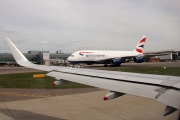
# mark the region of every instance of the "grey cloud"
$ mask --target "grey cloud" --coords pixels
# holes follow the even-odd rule
[[[72,52],[84,45],[83,43],[87,43],[90,47],[86,47],[81,49],[91,49],[91,47],[101,49],[132,50],[135,46],[143,34],[147,34],[147,40],[146,49],[165,49],[178,48],[180,43],[179,41],[180,37],[178,32],[180,31],[180,22],[179,24],[180,16],[179,12],[180,10],[180,2],[177,0],[160,0],[154,1],[144,0],[146,1],[138,0],[116,0],[112,1],[108,0],[99,0],[95,1],[89,0],[78,0],[74,1],[70,0],[42,0],[44,1],[36,0],[21,0],[15,1],[7,0],[5,1],[1,1],[0,8],[0,16],[4,16],[0,20],[0,25],[7,26],[6,29],[0,26],[0,31],[5,30],[3,33],[7,32],[7,35],[14,39],[22,38],[26,38],[30,40],[28,49],[32,47],[32,43],[37,49],[39,44],[44,50],[48,45],[48,48],[54,47],[55,49],[59,46],[62,48]],[[16,34],[12,34],[15,29]],[[163,47],[158,45],[163,43]],[[5,31],[7,30],[13,30],[11,31]]]
[[[0,32],[5,33],[18,33],[16,31],[10,30],[0,30]]]
[[[53,46],[62,46],[60,47],[70,45],[72,44],[69,43],[54,43]]]
[[[18,33],[16,31],[12,30],[5,29],[3,26],[0,26],[0,33]]]
[[[68,41],[70,42],[80,42],[80,40],[74,39],[70,40]]]
[[[30,40],[27,39],[13,39],[13,43],[18,44],[27,44],[25,43]],[[3,43],[4,44],[8,44],[3,40],[2,44]]]
[[[37,45],[51,45],[53,43],[49,41],[39,41],[41,42]]]
[[[7,44],[4,40],[2,43],[3,44]]]
[[[30,40],[27,39],[16,39],[18,40],[13,40],[14,43],[21,44],[26,44],[26,42]]]
[[[92,49],[94,48],[90,45],[85,45],[81,47],[79,48],[81,49]]]
[[[37,45],[51,45],[52,47],[59,46],[63,46],[70,45],[70,43],[59,43],[52,41],[42,41]]]

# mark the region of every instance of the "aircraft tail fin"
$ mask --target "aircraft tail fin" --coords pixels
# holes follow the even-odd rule
[[[143,36],[135,48],[134,51],[140,53],[144,53],[144,44],[146,41],[146,36],[144,34]]]

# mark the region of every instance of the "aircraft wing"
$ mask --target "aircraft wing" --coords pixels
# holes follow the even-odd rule
[[[79,68],[71,68],[55,66],[35,65],[28,61],[25,57],[11,41],[6,37],[5,38],[10,49],[17,63],[21,65],[26,67],[31,68],[47,71],[49,71],[50,72],[46,75],[49,76],[53,77],[58,81],[55,81],[56,85],[58,83],[65,83],[68,81],[70,81],[84,84],[97,87],[102,88],[109,90],[109,92],[104,96],[104,100],[109,100],[114,98],[119,97],[125,94],[129,94],[142,97],[153,99],[158,101],[167,105],[166,109],[165,107],[164,115],[167,115],[175,111],[180,109],[180,77],[161,75],[141,74],[137,73],[119,72],[112,71],[98,70],[94,70]]]

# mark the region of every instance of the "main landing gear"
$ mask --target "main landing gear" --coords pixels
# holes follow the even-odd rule
[[[108,64],[104,64],[104,67],[108,67],[109,65]]]
[[[117,65],[113,65],[109,64],[111,65],[105,64],[104,63],[104,67],[120,67],[121,65],[122,64]]]

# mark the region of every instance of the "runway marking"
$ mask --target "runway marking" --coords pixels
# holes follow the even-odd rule
[[[41,95],[36,94],[24,93],[10,92],[0,92],[0,96],[1,94],[8,95],[18,96],[29,97],[39,97],[44,98],[53,96],[57,96],[55,95],[49,95],[51,94],[46,95],[40,94]]]

